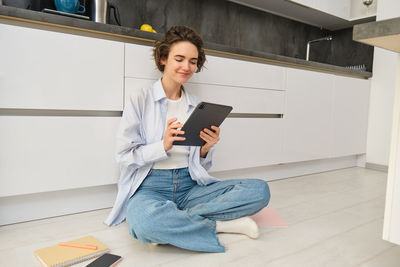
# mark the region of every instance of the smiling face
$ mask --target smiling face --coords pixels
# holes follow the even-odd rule
[[[164,72],[163,79],[167,79],[174,83],[180,84],[181,85],[189,80],[197,68],[198,53],[198,49],[195,45],[188,41],[175,42],[171,47],[167,58],[161,58],[160,61],[163,66],[164,64]]]

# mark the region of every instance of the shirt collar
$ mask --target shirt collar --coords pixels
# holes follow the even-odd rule
[[[161,78],[154,83],[154,84],[152,88],[154,99],[155,102],[159,101],[165,98],[166,100],[166,95],[161,82]],[[187,93],[185,88],[182,85],[183,90],[185,91],[187,102],[188,105],[194,107],[196,104],[195,98],[190,94]]]
[[[152,88],[154,99],[155,103],[156,102],[164,98],[166,98],[166,95],[161,82],[161,78],[154,83]]]

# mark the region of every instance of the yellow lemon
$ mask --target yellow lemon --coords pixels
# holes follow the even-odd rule
[[[152,32],[157,33],[153,28],[152,31]]]
[[[153,30],[152,26],[148,24],[143,24],[142,26],[141,24],[140,30],[145,31],[152,32]]]

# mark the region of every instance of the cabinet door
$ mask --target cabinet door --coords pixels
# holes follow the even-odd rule
[[[350,19],[351,3],[353,1],[345,0],[338,0],[334,1],[330,0],[289,0],[291,1],[310,8],[315,9],[334,16],[349,20]]]
[[[232,113],[247,113],[270,114],[283,114],[284,110],[284,99],[285,91],[275,90],[268,90],[253,88],[249,88],[233,86],[228,86],[208,84],[187,83],[185,86],[189,92],[197,96],[200,102],[201,101],[217,103],[225,105],[229,105],[233,107]]]
[[[121,117],[77,117],[45,116],[0,116],[1,129],[0,134],[0,197],[33,193],[111,184],[117,182],[119,173],[115,158],[115,143],[117,128]]]
[[[350,18],[351,1],[347,0],[338,0],[334,1],[330,0],[315,0],[313,4],[312,8],[316,9],[343,19],[349,20]]]
[[[242,87],[263,89],[284,90],[285,71],[285,67],[276,66],[260,63],[246,61],[220,57],[212,56],[207,56],[207,60],[205,66],[202,71],[196,74],[192,77],[191,82],[196,83],[202,83],[229,86],[235,86]]]
[[[309,160],[324,158],[329,157],[330,153],[331,128],[333,80],[333,75],[302,70],[287,69],[287,88],[286,111],[284,117],[285,130],[284,135],[284,161],[289,162]]]
[[[125,44],[125,77],[148,79],[157,79],[163,75],[157,68],[153,56],[153,48],[150,46],[141,45],[133,44]]]
[[[305,6],[310,7],[312,8],[314,4],[315,0],[290,0],[291,2],[295,2]]]
[[[0,108],[82,110],[122,110],[123,97],[124,43],[112,41],[28,28],[9,25],[0,24]]]
[[[196,96],[199,102],[202,101],[234,106],[233,107],[232,113],[246,113],[269,114],[283,114],[284,110],[284,91],[272,90],[266,90],[251,88],[246,88],[227,86],[222,86],[190,83],[186,83],[185,87],[188,92]],[[135,93],[142,88],[148,88],[157,80],[147,79],[125,78],[125,104],[130,95]]]
[[[333,101],[332,134],[332,157],[351,155],[366,153],[368,115],[370,88],[370,81],[366,80],[339,76],[335,76],[334,85]]]
[[[216,146],[215,152],[213,156],[213,165],[210,171],[220,171],[263,166],[281,163],[282,157],[283,121],[281,118],[227,118],[221,126],[220,141]]]

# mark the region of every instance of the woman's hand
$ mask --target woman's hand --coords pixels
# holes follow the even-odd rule
[[[200,156],[204,158],[207,154],[211,147],[217,143],[220,139],[219,134],[220,136],[220,128],[216,126],[212,125],[214,126],[211,126],[212,131],[206,128],[202,131],[200,131],[200,136],[206,143],[201,147],[200,152]]]
[[[163,139],[164,148],[166,152],[172,149],[174,140],[175,141],[183,141],[187,138],[183,137],[179,137],[175,135],[182,134],[184,134],[184,131],[177,130],[178,128],[182,128],[183,126],[184,125],[179,122],[175,123],[177,124],[173,124],[177,119],[178,118],[173,118],[169,120],[168,120],[166,129],[164,133],[164,141]]]

